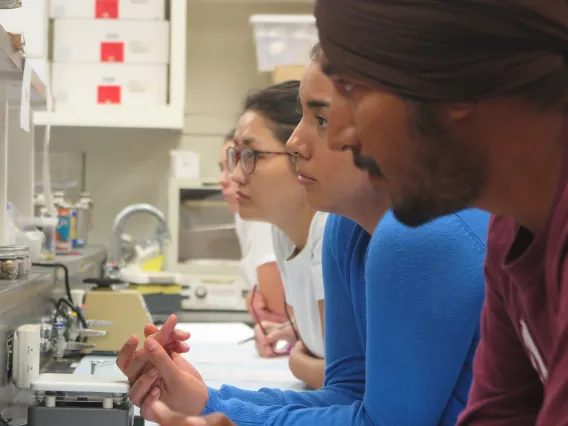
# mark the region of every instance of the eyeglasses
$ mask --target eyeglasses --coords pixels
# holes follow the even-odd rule
[[[239,162],[241,163],[241,168],[245,174],[250,175],[255,171],[256,162],[258,157],[264,155],[285,155],[290,157],[294,157],[289,152],[280,152],[268,151],[254,150],[248,147],[238,150],[232,146],[227,149],[227,165],[230,173],[234,173]]]

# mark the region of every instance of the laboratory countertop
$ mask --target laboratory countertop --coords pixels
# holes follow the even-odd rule
[[[0,315],[2,315],[20,304],[25,300],[36,295],[40,292],[44,292],[52,290],[60,280],[64,279],[64,274],[63,270],[49,267],[33,267],[31,272],[27,278],[7,281],[0,281]],[[45,262],[45,264],[61,263],[67,266],[71,277],[81,274],[99,267],[106,258],[106,248],[103,246],[95,246],[82,249],[77,251],[77,254],[62,256],[57,256],[54,260]]]
[[[5,281],[0,281],[0,315],[17,306],[24,300],[42,290],[50,290],[59,282],[63,282],[64,272],[61,268],[39,267],[34,266],[30,275],[24,279]],[[107,248],[102,245],[98,246],[94,245],[74,252],[74,254],[56,256],[53,260],[42,262],[48,265],[61,263],[67,267],[70,277],[76,277],[90,271],[95,271],[98,276],[98,269],[105,261],[107,254]],[[247,312],[237,311],[199,311],[187,311],[175,312],[181,322],[203,323],[236,322],[249,322],[250,319]],[[164,322],[169,315],[159,315],[154,315],[154,322]]]
[[[182,327],[190,330],[192,334],[191,341],[192,349],[187,356],[202,373],[208,385],[219,388],[224,382],[248,389],[257,389],[263,386],[275,387],[285,389],[302,389],[302,385],[289,373],[287,360],[283,358],[271,360],[258,359],[252,342],[241,346],[237,342],[252,335],[252,330],[243,323],[249,320],[247,312],[223,311],[186,311],[177,313]],[[49,297],[59,286],[63,292],[63,271],[59,268],[37,266],[32,268],[32,272],[27,279],[8,281],[0,281],[0,315],[25,302],[27,298],[42,296]],[[107,250],[104,246],[94,246],[81,250],[75,255],[58,256],[47,264],[62,263],[68,268],[70,277],[76,283],[87,274],[98,274],[98,268],[105,262]],[[25,419],[27,407],[31,401],[31,392],[22,392],[12,401],[11,414],[14,419]],[[87,356],[65,372],[80,371],[90,366],[91,357]],[[146,426],[155,426],[147,421]],[[167,318],[153,318],[159,321]]]
[[[57,255],[53,261],[42,262],[46,264],[60,263],[65,265],[68,269],[70,275],[75,275],[89,270],[93,268],[99,268],[105,262],[107,254],[107,250],[105,246],[99,246],[94,245],[83,249],[74,250],[70,255]]]

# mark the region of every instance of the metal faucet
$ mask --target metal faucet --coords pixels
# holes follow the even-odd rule
[[[118,273],[117,269],[121,267],[121,238],[124,229],[127,222],[133,215],[142,213],[149,214],[157,218],[159,222],[159,226],[156,234],[160,244],[161,254],[163,254],[164,248],[164,243],[169,239],[170,235],[165,216],[159,209],[149,204],[143,203],[128,206],[118,213],[115,219],[112,230],[112,237],[109,260],[105,271],[108,277]]]

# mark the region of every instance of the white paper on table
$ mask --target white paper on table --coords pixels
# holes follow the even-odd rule
[[[191,346],[197,343],[206,343],[215,342],[224,344],[227,343],[237,343],[254,335],[253,331],[250,327],[243,323],[179,323],[177,327],[178,329],[190,332],[191,336],[188,342]]]
[[[288,368],[271,368],[264,363],[264,360],[258,360],[254,366],[244,366],[241,364],[230,364],[224,365],[204,364],[200,365],[198,370],[206,383],[214,381],[222,382],[226,384],[253,382],[260,383],[264,386],[273,387],[273,383],[294,383],[296,380]]]
[[[220,347],[207,347],[201,348],[203,353],[207,352],[215,358],[214,360],[201,361],[192,359],[191,352],[183,355],[199,371],[207,385],[216,388],[224,384],[246,389],[256,390],[262,387],[272,387],[284,389],[300,389],[303,385],[289,371],[287,358],[262,359],[255,354],[247,359],[242,356],[234,357],[229,348],[225,346],[221,354],[217,352]],[[96,356],[90,355],[83,358],[73,374],[90,374],[91,368],[91,360],[116,362],[116,356]],[[122,374],[115,364],[108,368],[108,374]]]
[[[280,357],[266,358],[261,358],[256,351],[254,342],[250,342],[240,345],[231,342],[227,343],[192,343],[190,338],[189,344],[190,346],[190,351],[184,355],[191,363],[198,364],[225,364],[228,362],[235,364],[254,365],[258,362],[265,364],[278,366],[278,368],[288,368],[288,357],[284,356]],[[229,358],[226,352],[230,354]]]

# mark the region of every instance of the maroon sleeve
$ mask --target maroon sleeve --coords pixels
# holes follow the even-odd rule
[[[468,404],[458,423],[461,426],[534,426],[542,401],[542,385],[538,376],[533,368],[515,329],[510,321],[504,301],[494,285],[498,284],[491,275],[488,266],[486,266],[486,299],[482,313],[481,328],[481,341],[477,350],[474,362],[474,378]],[[551,426],[554,422],[545,425]]]
[[[555,346],[553,350],[553,355],[548,367],[548,378],[546,383],[544,401],[542,409],[536,424],[538,426],[562,425],[567,424],[568,420],[568,259],[566,256],[563,261],[559,272],[560,278],[560,284],[559,294],[560,300],[557,314]]]

